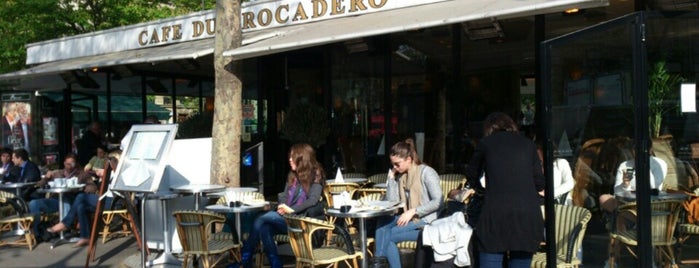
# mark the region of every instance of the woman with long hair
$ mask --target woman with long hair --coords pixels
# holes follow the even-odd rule
[[[481,211],[475,227],[480,268],[502,267],[503,259],[508,259],[509,267],[530,267],[531,259],[543,239],[544,225],[540,207],[540,193],[543,193],[545,181],[536,145],[532,140],[520,134],[515,122],[504,113],[497,112],[489,115],[484,122],[484,137],[477,146],[466,171],[471,187],[484,192],[484,199]],[[486,188],[476,178],[480,178],[484,172]]]
[[[243,244],[241,255],[242,267],[252,267],[252,255],[259,242],[262,242],[263,248],[272,268],[282,267],[282,261],[278,255],[276,245],[273,236],[277,234],[287,233],[287,225],[282,215],[289,214],[301,214],[311,217],[318,217],[324,214],[322,205],[320,201],[325,178],[324,170],[316,159],[314,150],[310,145],[302,143],[293,145],[290,150],[288,159],[291,170],[287,178],[285,189],[279,196],[279,206],[274,210],[269,211],[256,218],[248,238]]]
[[[393,168],[389,171],[386,196],[389,201],[398,201],[405,205],[402,214],[386,219],[376,231],[376,252],[372,267],[384,265],[386,261],[393,267],[401,267],[400,256],[396,243],[403,241],[413,241],[417,240],[420,228],[436,219],[439,211],[443,208],[443,196],[439,181],[438,173],[432,168],[420,162],[413,139],[409,139],[397,143],[390,149],[390,158]]]

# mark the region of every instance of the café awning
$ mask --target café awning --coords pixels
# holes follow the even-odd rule
[[[231,56],[237,60],[343,41],[359,38],[458,23],[486,19],[502,19],[558,12],[573,8],[588,8],[605,6],[609,4],[607,0],[453,0],[442,2],[391,10],[316,22],[263,30],[272,33],[278,33],[275,37],[263,40],[223,52],[223,56]],[[283,28],[283,32],[278,31]]]
[[[192,58],[193,59],[211,54],[213,53],[214,42],[213,38],[204,39],[164,46],[151,47],[142,49],[123,51],[99,55],[75,58],[46,63],[15,72],[0,75],[0,80],[4,80],[18,78],[25,78],[40,75],[50,75],[72,70],[89,69],[95,67],[103,67],[150,62],[154,63],[163,61]]]

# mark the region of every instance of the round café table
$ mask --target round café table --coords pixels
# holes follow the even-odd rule
[[[206,206],[206,209],[216,212],[223,213],[233,213],[235,216],[235,228],[238,240],[237,242],[243,241],[242,240],[241,221],[240,214],[246,212],[261,211],[270,203],[266,201],[264,202],[244,203],[238,207],[231,207],[227,205],[218,205],[220,204]]]
[[[193,194],[195,198],[195,210],[199,210],[200,198],[202,194],[222,191],[226,189],[226,187],[222,185],[210,184],[189,184],[187,185],[183,185],[174,187],[170,187],[172,191],[179,194]]]
[[[651,195],[650,198],[652,200],[684,200],[689,197],[687,194],[679,192],[661,192],[656,195]],[[624,203],[629,203],[636,202],[636,194],[633,192],[625,192],[621,194],[616,194],[615,197],[619,200]]]
[[[364,268],[368,267],[367,246],[367,239],[366,228],[365,224],[367,219],[382,216],[392,215],[396,213],[401,206],[392,206],[393,207],[370,208],[372,209],[361,210],[354,212],[351,209],[349,212],[343,213],[338,209],[330,208],[326,210],[326,214],[332,216],[340,218],[351,218],[358,219],[359,225],[360,247],[362,254],[362,260],[360,266]]]
[[[64,208],[63,197],[65,193],[78,192],[86,186],[83,184],[78,184],[80,185],[62,187],[44,188],[37,189],[38,193],[42,193],[57,194],[59,199],[58,201],[59,209],[59,214],[61,218],[64,214],[63,212]],[[74,241],[66,240],[64,235],[64,231],[59,232],[59,233],[59,238],[53,242],[50,248],[53,249],[61,244]]]
[[[353,183],[362,184],[368,181],[368,179],[364,178],[346,178],[342,180],[345,183]],[[339,183],[343,183],[341,182],[337,182],[337,180],[333,179],[331,180],[326,180],[326,183],[328,184]]]
[[[248,187],[228,187],[224,189],[225,190],[209,193],[208,195],[221,197],[226,195],[227,192],[232,192],[236,193],[243,192],[258,192],[258,188]]]
[[[175,198],[180,195],[176,193],[164,192],[158,192],[146,196],[146,199],[153,200],[161,200],[161,212],[163,231],[163,253],[155,259],[147,262],[147,266],[150,267],[157,265],[182,265],[182,261],[173,256],[170,241],[169,229],[170,225],[170,218],[167,212],[167,201]],[[146,227],[145,225],[141,227],[143,237],[142,241],[146,241]],[[142,253],[145,254],[145,246]],[[145,219],[146,214],[143,214],[143,218]]]

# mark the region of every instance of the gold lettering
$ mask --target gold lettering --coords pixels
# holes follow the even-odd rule
[[[160,42],[158,36],[157,29],[154,29],[152,34],[151,37],[149,44],[156,44]]]
[[[209,35],[214,35],[215,33],[215,19],[211,18],[213,19],[207,19],[206,22],[206,33]]]
[[[147,39],[148,31],[146,30],[140,31],[138,41],[139,45],[143,46],[147,45]]]
[[[182,34],[181,30],[182,26],[181,24],[176,24],[178,25],[173,25],[172,27],[174,31],[172,40],[178,40],[182,39]]]
[[[331,10],[332,8],[330,15],[340,15],[344,13],[345,13],[345,7],[344,7],[341,2],[344,0],[330,0],[332,1],[331,6]]]
[[[364,4],[363,1],[364,0],[350,0],[350,8],[349,12],[355,12],[368,9],[367,8]]]
[[[326,4],[325,0],[312,0],[313,6],[313,13],[312,18],[316,18],[321,17],[327,12],[327,2]]]
[[[280,24],[285,24],[287,21],[288,23],[288,13],[289,9],[288,5],[280,5],[276,10],[275,14],[275,18],[276,22]],[[282,15],[281,14],[282,10],[285,10],[286,12],[286,18],[282,19]]]
[[[377,0],[373,0],[368,0],[369,4],[371,7],[376,9],[381,8],[386,4],[387,0],[378,0],[380,3],[376,4]]]
[[[257,20],[259,25],[262,26],[267,26],[271,23],[272,19],[272,14],[270,10],[268,9],[262,9],[258,14],[258,18]]]
[[[202,35],[204,31],[204,27],[203,22],[199,21],[193,21],[192,24],[192,37],[194,38],[198,37]]]
[[[161,40],[163,42],[167,42],[168,40],[169,35],[170,31],[170,26],[166,26],[161,28],[162,29]]]
[[[293,19],[293,21],[303,20],[307,20],[308,18],[308,17],[301,3],[299,3],[297,7],[297,9]]]
[[[243,29],[257,28],[256,27],[254,23],[254,13],[252,12],[245,12],[241,15],[243,15]]]

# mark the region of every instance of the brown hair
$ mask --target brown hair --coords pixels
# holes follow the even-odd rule
[[[494,112],[487,116],[484,121],[483,130],[483,135],[488,136],[495,132],[500,131],[507,131],[514,132],[518,131],[517,125],[509,116],[504,113],[500,112]]]
[[[389,156],[395,156],[404,159],[408,157],[412,157],[413,163],[417,165],[422,164],[417,153],[414,141],[410,138],[407,139],[399,142],[395,144],[391,147]]]
[[[322,183],[324,176],[324,171],[322,167],[316,159],[314,149],[309,144],[303,143],[295,144],[290,148],[289,157],[296,164],[296,171],[291,170],[288,176],[288,183],[291,184],[294,178],[298,178],[299,182],[303,186],[304,191],[308,192],[312,183]]]

